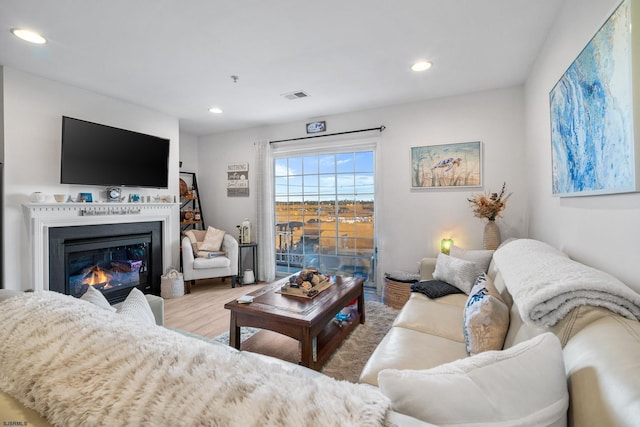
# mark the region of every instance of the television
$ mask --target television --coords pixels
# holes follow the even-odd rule
[[[61,183],[68,184],[168,188],[169,139],[154,136],[91,122],[64,116],[62,116]]]

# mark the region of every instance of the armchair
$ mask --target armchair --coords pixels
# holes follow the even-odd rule
[[[190,293],[190,286],[195,283],[195,280],[201,279],[221,277],[231,277],[231,286],[235,287],[238,271],[238,243],[234,237],[225,233],[220,251],[225,251],[226,256],[219,256],[212,258],[207,258],[197,257],[194,253],[191,240],[188,236],[184,236],[182,240],[182,251],[183,275],[186,285],[186,292]],[[196,234],[200,241],[204,238],[204,231]]]

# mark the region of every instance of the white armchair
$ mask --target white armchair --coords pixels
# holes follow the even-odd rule
[[[226,252],[226,256],[219,256],[212,258],[207,258],[197,257],[193,250],[191,240],[186,235],[182,240],[182,253],[183,275],[186,285],[186,291],[190,293],[190,285],[194,284],[196,280],[201,279],[221,277],[231,277],[231,286],[235,287],[238,271],[238,243],[234,237],[225,233],[220,251]]]

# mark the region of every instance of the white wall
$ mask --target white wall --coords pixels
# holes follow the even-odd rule
[[[27,235],[27,224],[21,206],[35,190],[46,194],[65,193],[76,195],[80,192],[92,192],[95,198],[105,188],[67,185],[60,184],[60,159],[61,117],[64,115],[128,129],[170,139],[169,189],[127,189],[125,193],[132,191],[146,195],[165,194],[178,195],[178,162],[179,128],[177,119],[154,111],[81,89],[5,67],[3,91],[4,113],[5,196],[4,205],[5,287],[11,289],[30,289],[29,239]],[[178,241],[170,249],[174,265],[178,265]],[[176,207],[175,228],[174,235],[179,235],[179,226]]]
[[[180,130],[180,136],[179,159],[182,163],[181,171],[192,172],[198,172],[198,137],[184,132]]]
[[[508,202],[504,217],[498,221],[504,238],[526,236],[527,230],[525,179],[522,170],[524,159],[524,94],[522,86],[354,113],[323,117],[331,133],[386,125],[384,133],[353,134],[345,138],[379,138],[381,179],[378,183],[377,212],[379,263],[378,274],[395,270],[417,271],[417,263],[423,256],[435,256],[439,251],[440,238],[451,236],[457,245],[466,248],[481,248],[484,223],[473,215],[466,198],[473,193],[483,191],[498,191],[505,180],[513,195]],[[199,141],[199,172],[198,179],[207,223],[235,234],[235,225],[246,217],[256,224],[255,194],[256,190],[254,141],[305,137],[304,122],[300,122],[203,137]],[[410,191],[410,147],[472,141],[483,141],[484,151],[484,189],[467,189]],[[226,193],[226,164],[240,161],[249,161],[251,194],[250,198],[227,198]]]
[[[574,259],[604,270],[617,277],[640,293],[640,277],[638,273],[638,257],[640,253],[640,193],[585,197],[561,198],[552,196],[549,92],[564,72],[618,4],[620,0],[567,0],[562,9],[537,60],[536,65],[526,84],[526,134],[527,184],[529,199],[531,237],[546,241],[569,254]]]

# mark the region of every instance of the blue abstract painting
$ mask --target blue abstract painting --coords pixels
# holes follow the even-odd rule
[[[630,30],[631,22],[629,0],[624,0],[582,51],[551,91],[550,96],[553,194],[564,196],[574,196],[618,193],[636,191],[637,184],[633,120],[631,34]]]

